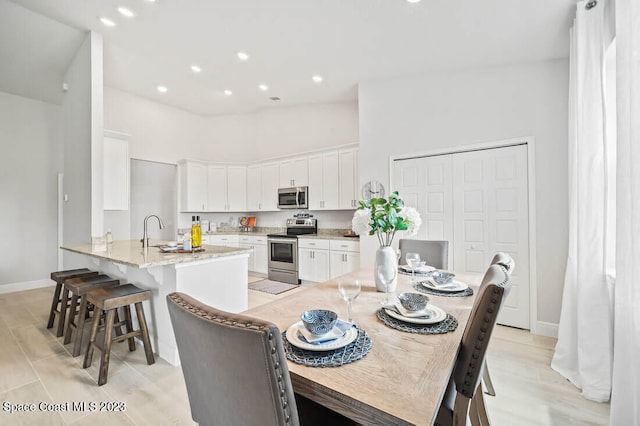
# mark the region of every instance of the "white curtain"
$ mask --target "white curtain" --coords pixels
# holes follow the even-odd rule
[[[611,192],[611,163],[607,158],[607,142],[606,133],[604,64],[606,40],[609,33],[606,29],[605,9],[602,2],[588,11],[583,0],[577,3],[575,20],[571,35],[569,117],[569,249],[557,345],[551,366],[581,389],[584,397],[596,401],[608,401],[611,393],[611,375],[613,351],[612,274],[608,266],[615,258],[615,235],[611,235],[615,197]]]
[[[611,405],[611,426],[640,425],[640,2],[636,0],[616,0],[617,81],[617,139],[617,258],[616,267],[614,353]]]

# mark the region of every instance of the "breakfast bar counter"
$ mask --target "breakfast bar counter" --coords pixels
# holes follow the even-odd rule
[[[143,249],[139,240],[127,240],[98,245],[70,245],[61,247],[65,252],[65,266],[86,267],[119,279],[124,283],[129,283],[151,291],[152,295],[150,302],[145,302],[144,310],[150,314],[149,329],[154,350],[158,355],[172,364],[179,365],[179,359],[175,340],[166,304],[166,295],[175,291],[186,293],[207,304],[223,310],[236,313],[246,310],[248,306],[248,261],[251,249],[203,245],[204,251],[192,253],[163,253],[156,245]]]

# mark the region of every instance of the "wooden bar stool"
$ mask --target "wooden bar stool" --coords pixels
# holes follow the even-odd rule
[[[126,284],[121,286],[95,289],[87,292],[87,301],[95,306],[91,330],[91,336],[86,351],[83,368],[88,368],[92,362],[93,352],[96,347],[101,351],[100,369],[99,373],[98,384],[102,385],[107,382],[111,345],[114,342],[128,341],[130,351],[135,351],[134,337],[142,337],[146,358],[149,365],[153,364],[155,361],[150,342],[148,330],[144,313],[142,302],[150,299],[151,291],[138,288],[131,284]],[[104,340],[101,345],[95,340],[99,327],[100,317],[98,309],[105,311],[106,317],[104,328]],[[131,311],[131,304],[135,305],[139,326],[138,330],[133,330]],[[113,327],[119,327],[124,324],[128,333],[113,338]],[[114,323],[116,311],[121,306],[124,310],[124,321]]]
[[[68,344],[71,340],[74,329],[76,331],[72,355],[74,357],[80,355],[83,330],[86,318],[88,317],[89,306],[86,295],[90,291],[98,288],[118,286],[120,281],[107,275],[100,274],[95,276],[79,277],[66,280],[64,284],[66,289],[72,294],[71,299],[66,328],[64,335],[64,344]],[[100,313],[96,310],[98,316]]]
[[[56,282],[56,286],[53,297],[48,320],[47,328],[53,328],[55,317],[59,315],[59,320],[56,333],[56,336],[59,337],[63,335],[66,313],[68,306],[69,308],[68,292],[64,292],[63,288],[65,280],[78,277],[83,277],[95,275],[98,275],[98,272],[92,271],[86,268],[77,269],[53,272],[50,274],[51,279]]]

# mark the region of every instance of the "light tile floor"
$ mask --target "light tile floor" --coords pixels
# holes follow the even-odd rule
[[[125,342],[113,346],[108,383],[101,387],[97,386],[97,356],[89,369],[82,369],[82,357],[73,358],[70,354],[71,344],[62,346],[62,338],[56,338],[46,327],[46,323],[53,287],[0,295],[0,425],[175,425],[192,424],[185,385],[180,368],[172,366],[159,358],[153,366],[147,365],[142,348],[130,353]],[[608,425],[609,405],[593,403],[582,398],[577,390],[549,367],[556,339],[532,335],[525,331],[499,326],[494,334],[488,357],[489,366],[498,396],[486,398],[489,412],[494,425]],[[249,290],[249,306],[253,307],[302,290],[300,287],[277,296]],[[97,404],[113,402],[126,404],[126,412],[88,410],[92,402]],[[87,410],[55,411],[53,404],[61,404],[85,402]],[[34,411],[9,413],[6,409],[7,404],[36,404]],[[47,405],[50,411],[40,410]]]

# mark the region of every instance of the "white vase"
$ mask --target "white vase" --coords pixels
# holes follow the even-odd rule
[[[376,251],[374,270],[375,280],[377,291],[381,292],[385,292],[385,286],[379,278],[377,273],[379,265],[384,265],[385,268],[394,269],[396,278],[388,285],[387,291],[391,292],[395,291],[397,284],[397,274],[398,260],[396,250],[390,246],[381,246]]]

